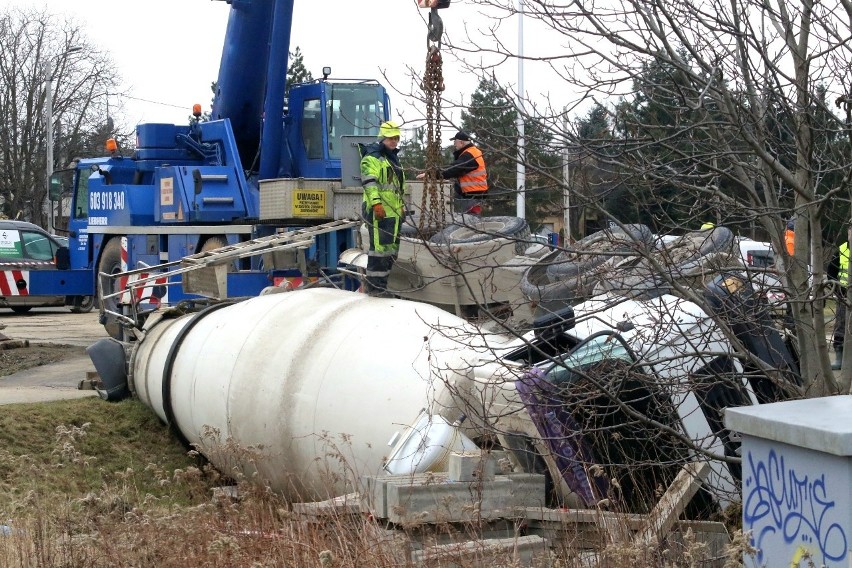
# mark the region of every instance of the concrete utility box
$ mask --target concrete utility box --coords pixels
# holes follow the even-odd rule
[[[752,543],[759,551],[754,558],[746,557],[743,562],[750,567],[790,567],[823,566],[827,568],[852,566],[852,443],[852,396],[837,396],[726,409],[725,422],[729,429],[742,434],[742,485],[743,529],[752,532]]]

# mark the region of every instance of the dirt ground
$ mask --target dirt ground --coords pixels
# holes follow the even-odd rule
[[[69,345],[61,345],[45,343],[30,343],[29,347],[19,347],[4,350],[0,344],[0,377],[7,376],[22,370],[61,361],[66,359],[85,355],[85,347]]]

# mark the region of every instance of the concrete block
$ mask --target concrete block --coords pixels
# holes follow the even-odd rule
[[[388,518],[387,486],[394,484],[422,484],[443,483],[447,480],[445,475],[430,473],[408,475],[390,475],[378,477],[368,476],[362,476],[360,498],[362,511],[368,512],[375,517],[384,519]]]
[[[435,476],[426,483],[412,481],[408,475],[402,479],[385,478],[386,518],[391,522],[403,524],[420,524],[450,522],[469,522],[473,520],[489,520],[522,516],[521,508],[529,506],[543,506],[545,498],[545,485],[544,476],[536,474],[512,474],[498,477],[491,481],[473,482],[452,482],[445,476]]]
[[[468,450],[460,452],[452,452],[449,458],[448,475],[449,481],[473,482],[478,481],[491,481],[495,478],[496,465],[494,460],[487,451],[477,450]]]
[[[508,451],[503,450],[490,450],[489,453],[492,459],[495,463],[495,471],[496,475],[501,475],[512,472],[512,466]]]
[[[461,566],[480,565],[484,566],[496,561],[504,563],[507,557],[511,557],[513,566],[549,566],[549,551],[547,541],[539,536],[532,535],[513,538],[479,540],[453,544],[439,545],[412,552],[412,560],[416,563],[432,563],[439,561],[442,566]]]
[[[545,507],[546,503],[545,484],[544,475],[540,474],[522,473],[509,473],[503,476],[511,481],[511,505],[514,507]]]
[[[316,502],[296,503],[292,505],[292,511],[307,520],[316,520],[346,516],[357,514],[361,512],[359,500],[359,495],[355,493],[350,493],[323,501]]]

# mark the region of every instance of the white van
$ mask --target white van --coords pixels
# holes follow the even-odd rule
[[[756,241],[748,238],[738,237],[736,240],[741,256],[743,262],[747,268],[766,269],[775,267],[775,254],[771,243],[767,242]]]

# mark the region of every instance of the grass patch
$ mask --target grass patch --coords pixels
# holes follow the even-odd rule
[[[175,471],[203,465],[199,458],[189,455],[151,411],[138,401],[127,401],[115,404],[105,402],[97,397],[57,402],[4,406],[0,422],[0,519],[14,517],[19,511],[21,499],[28,496],[51,502],[80,498],[116,484],[123,484],[132,472],[135,491],[142,498],[149,495],[161,500],[167,505],[189,505],[197,498],[197,491],[187,491],[166,481]]]
[[[310,521],[293,513],[291,504],[261,485],[239,478],[226,480],[193,452],[186,452],[152,411],[136,400],[110,404],[95,397],[68,401],[4,406],[0,421],[0,568],[97,568],[132,567],[185,568],[189,566],[262,568],[284,566],[344,567],[413,566],[405,536],[398,531],[389,534],[377,520],[362,514],[334,514]],[[636,566],[685,567],[698,565],[691,553],[699,554],[703,545],[692,543],[685,536],[686,552],[680,555],[665,554],[655,547],[622,545],[605,553],[609,568],[632,568]],[[493,553],[482,549],[478,559],[428,561],[417,566],[515,568],[521,565],[508,554],[494,559]],[[579,567],[574,550],[553,550],[549,561],[531,564],[556,568]],[[236,483],[238,499],[225,496],[213,499],[215,486]],[[740,565],[744,543],[725,553],[726,568]],[[478,534],[481,527],[472,524],[469,534]],[[451,527],[444,536],[457,533],[459,527]],[[569,541],[573,534],[567,526]]]

